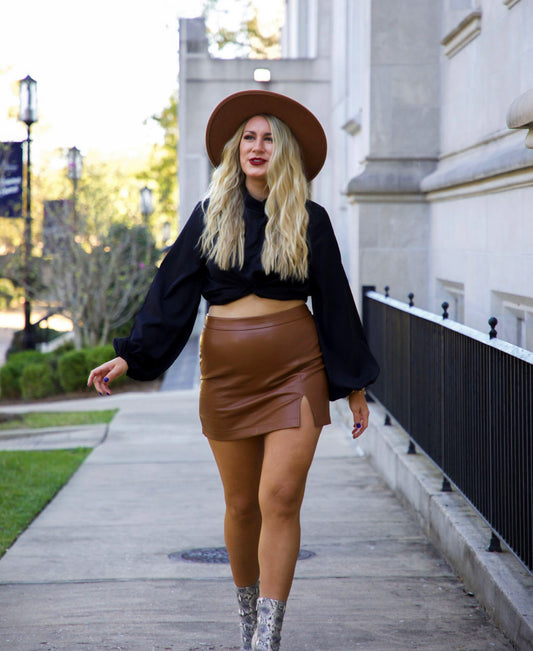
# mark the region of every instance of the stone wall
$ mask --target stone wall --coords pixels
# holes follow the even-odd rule
[[[533,202],[533,152],[524,147],[525,133],[508,130],[506,115],[515,98],[533,85],[533,70],[530,64],[533,52],[530,26],[533,22],[533,3],[524,1],[483,0],[472,6],[465,2],[462,12],[452,11],[450,2],[443,3],[443,30],[441,34],[440,77],[441,85],[440,155],[437,169],[422,181],[422,188],[431,204],[430,237],[430,309],[437,310],[443,299],[452,298],[460,320],[482,331],[488,331],[487,320],[493,314],[499,319],[499,333],[513,343],[533,349],[533,222],[530,218]]]

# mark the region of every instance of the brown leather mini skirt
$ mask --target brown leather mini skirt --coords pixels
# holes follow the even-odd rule
[[[308,399],[316,426],[320,427],[330,423],[328,385],[314,320],[306,304],[283,311],[257,317],[233,318],[207,316],[200,342],[200,367],[201,371],[200,414],[203,432],[206,437],[217,440],[233,440],[261,435],[275,430],[298,427],[300,423],[300,405],[304,395]]]

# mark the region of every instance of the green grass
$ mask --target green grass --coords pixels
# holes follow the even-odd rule
[[[50,501],[70,478],[90,452],[91,448],[79,448],[68,450],[30,451],[0,451],[0,557]]]
[[[117,410],[116,408],[112,410],[91,411],[53,412],[30,412],[18,414],[2,414],[2,420],[0,423],[0,430],[11,429],[41,428],[106,423],[110,423]]]

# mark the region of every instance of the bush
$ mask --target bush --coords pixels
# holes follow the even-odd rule
[[[86,353],[82,350],[73,350],[62,355],[58,360],[58,369],[59,383],[63,390],[67,392],[73,392],[81,390],[86,387],[87,379],[90,370],[87,365]]]
[[[6,362],[0,369],[0,396],[4,399],[13,399],[21,397],[20,377],[22,369],[21,366],[11,362]]]
[[[26,400],[37,400],[55,394],[57,390],[56,385],[56,381],[53,370],[45,361],[28,364],[23,370],[21,377],[21,383],[22,397]]]
[[[43,353],[36,350],[25,350],[16,352],[10,354],[8,358],[8,362],[13,363],[23,368],[30,363],[41,362],[43,358]]]
[[[62,355],[67,352],[69,352],[75,349],[75,344],[71,341],[67,341],[59,346],[48,354],[55,359],[59,358]]]
[[[0,367],[0,398],[6,400],[18,399],[22,398],[34,400],[51,395],[59,394],[63,391],[70,392],[76,392],[86,389],[86,383],[90,370],[117,356],[111,344],[107,345],[79,350],[71,350],[72,344],[68,343],[58,349],[49,353],[42,353],[38,351],[24,351],[11,354],[6,363]],[[34,367],[25,377],[24,372],[30,366],[40,368],[43,374],[41,383],[34,375],[35,371]],[[124,375],[113,382],[114,387],[119,386],[127,382],[128,378]]]
[[[107,345],[84,349],[87,363],[89,370],[90,370],[117,356],[112,345]]]
[[[42,353],[33,350],[29,350],[11,354],[6,362],[0,369],[0,394],[3,399],[11,399],[20,398],[22,394],[21,378],[24,368],[31,364],[42,362],[44,357]]]

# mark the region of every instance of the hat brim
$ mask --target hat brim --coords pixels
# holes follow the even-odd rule
[[[220,164],[224,145],[235,133],[241,124],[255,115],[266,114],[278,117],[290,128],[300,147],[306,178],[310,181],[317,175],[324,163],[327,151],[327,140],[323,129],[317,118],[305,107],[289,97],[269,91],[255,90],[248,90],[235,93],[222,100],[211,113],[206,129],[206,148],[211,163],[216,167]]]

